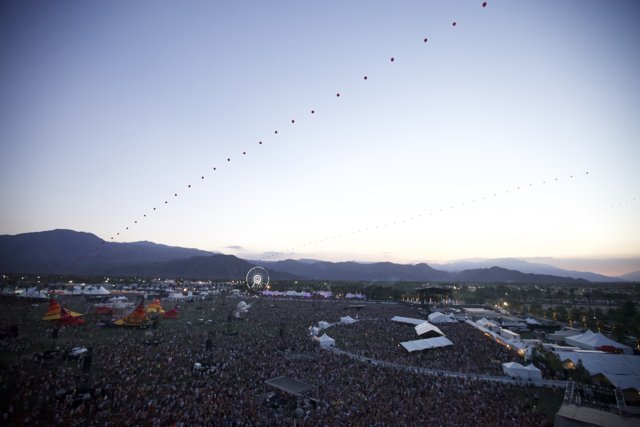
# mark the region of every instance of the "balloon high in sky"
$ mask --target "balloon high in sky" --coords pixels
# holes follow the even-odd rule
[[[410,262],[499,257],[615,258],[640,256],[640,30],[640,4],[635,1],[410,1],[200,2],[145,1],[84,2],[11,1],[0,4],[0,207],[0,235],[61,228],[91,232],[108,241],[151,241],[265,259],[302,258]]]

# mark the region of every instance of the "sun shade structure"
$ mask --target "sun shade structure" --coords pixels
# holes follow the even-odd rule
[[[397,322],[411,324],[415,325],[419,325],[425,322],[425,320],[424,319],[420,319],[410,318],[398,316],[394,316],[391,320]]]
[[[68,317],[78,317],[82,316],[82,314],[69,310],[64,309],[55,299],[51,299],[49,305],[48,309],[44,316],[43,316],[42,320],[59,320],[63,317],[67,318]]]
[[[345,316],[340,318],[340,323],[345,324],[352,324],[357,322],[358,321],[349,316]]]
[[[313,386],[309,384],[300,381],[286,376],[283,376],[272,379],[264,381],[267,384],[282,391],[298,396],[302,395],[313,388]]]
[[[409,352],[420,351],[428,349],[443,347],[454,345],[450,340],[443,336],[440,337],[419,340],[403,342],[400,344]]]
[[[418,335],[444,336],[445,335],[438,327],[428,322],[424,322],[414,327]]]

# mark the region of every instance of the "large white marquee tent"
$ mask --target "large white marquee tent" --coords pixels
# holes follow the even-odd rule
[[[419,325],[425,322],[425,320],[424,319],[420,319],[410,318],[399,316],[395,316],[390,320],[397,322],[411,324],[415,325]]]
[[[588,329],[586,332],[577,335],[566,337],[565,340],[567,344],[584,349],[591,350],[599,350],[605,347],[612,347],[621,351],[625,354],[633,354],[633,349],[627,346],[610,339],[600,333],[595,333]]]
[[[418,335],[431,334],[436,334],[442,336],[446,335],[438,328],[438,327],[428,322],[424,322],[419,325],[415,326],[415,330]]]
[[[401,344],[408,352],[421,351],[427,349],[450,346],[454,344],[447,338],[443,336],[439,337],[425,339],[403,342]]]

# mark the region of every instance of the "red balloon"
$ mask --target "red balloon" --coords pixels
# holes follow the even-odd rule
[[[154,206],[153,210],[155,211],[156,209]]]
[[[393,58],[392,56],[390,59],[391,62],[394,62],[395,60],[394,56]]]
[[[293,120],[292,118],[291,123],[294,124],[295,122],[294,118]]]
[[[369,79],[368,78],[365,74],[364,79],[365,80]]]
[[[428,42],[428,38],[424,38],[423,42],[424,40],[424,43],[426,43]]]
[[[276,130],[273,132],[276,134],[278,134],[278,131]]]
[[[146,217],[146,214],[142,215],[145,217]]]
[[[227,160],[229,163],[231,159],[229,158],[227,158]]]
[[[259,141],[259,145],[262,145],[262,141]]]
[[[137,220],[133,222],[135,223],[136,224],[137,224]]]
[[[177,193],[173,193],[175,194],[173,195],[177,197]]]
[[[482,5],[483,8],[487,6],[487,2],[483,2]]]
[[[315,110],[311,110],[311,114],[315,114]]]
[[[169,203],[167,202],[169,201],[165,201],[165,204]]]
[[[201,179],[204,179],[204,176],[201,176]]]
[[[452,23],[452,26],[456,27],[455,26],[457,25],[455,21]]]
[[[128,227],[124,228],[127,230],[130,228]]]
[[[241,153],[244,155],[246,155],[246,152]]]
[[[191,185],[188,185],[188,188],[191,188]]]
[[[339,97],[340,97],[340,93],[337,93],[336,96]]]

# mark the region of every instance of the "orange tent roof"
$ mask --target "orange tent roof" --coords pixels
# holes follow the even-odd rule
[[[160,300],[156,298],[153,302],[146,307],[146,311],[149,313],[164,313],[165,311],[161,304]]]
[[[58,323],[62,325],[83,325],[85,324],[85,320],[77,316],[73,316],[70,311],[63,308],[61,308],[61,314],[59,320],[58,318]]]
[[[178,311],[176,307],[173,308],[165,313],[164,314],[163,318],[168,319],[177,319],[178,317]]]
[[[122,326],[141,326],[149,322],[148,316],[145,310],[144,306],[144,302],[142,299],[133,312],[126,316],[114,322],[115,325]]]
[[[68,314],[66,315],[73,317],[77,317],[82,316],[82,314],[69,310],[63,309],[61,305],[54,299],[51,299],[49,305],[48,309],[44,316],[43,316],[42,320],[60,320],[61,316],[62,316],[63,310]]]

